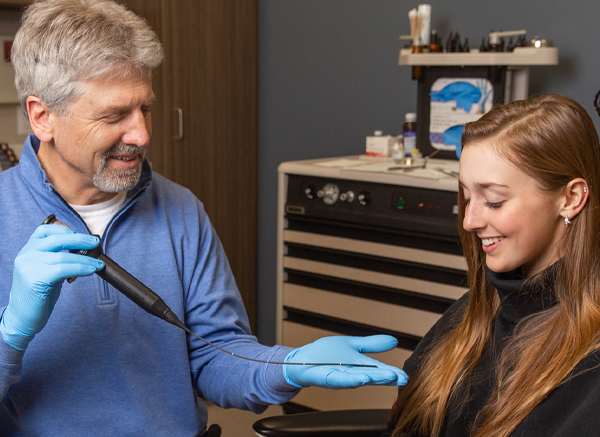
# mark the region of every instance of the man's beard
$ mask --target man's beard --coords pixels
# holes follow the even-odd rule
[[[138,147],[121,143],[112,147],[102,155],[102,161],[93,178],[93,182],[94,186],[104,192],[113,193],[128,191],[137,185],[141,174],[143,161],[146,151],[145,147]],[[135,154],[142,155],[136,167],[131,169],[122,169],[116,170],[107,168],[107,162],[108,158],[114,155],[127,154]]]

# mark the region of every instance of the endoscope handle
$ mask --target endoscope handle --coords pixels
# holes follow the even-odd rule
[[[105,268],[95,273],[143,309],[149,313],[173,323],[172,319],[174,315],[161,297],[151,290],[102,252],[102,246],[100,243],[97,247],[89,250],[70,250],[70,252],[95,258],[105,263]],[[55,224],[69,227],[61,222],[52,214],[42,224]]]
[[[105,268],[95,273],[122,293],[143,309],[149,313],[164,319],[166,315],[170,310],[162,299],[155,293],[130,274],[111,259],[102,253],[97,256],[91,250],[86,253],[80,253],[86,251],[77,251],[81,254],[97,258],[105,263]]]

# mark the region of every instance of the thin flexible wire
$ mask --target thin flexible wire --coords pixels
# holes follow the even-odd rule
[[[343,366],[360,367],[377,368],[377,365],[357,364],[333,363],[309,363],[281,362],[260,360],[241,356],[226,350],[208,341],[194,333],[178,319],[176,315],[171,310],[167,308],[168,309],[167,313],[157,316],[172,324],[179,327],[190,334],[209,345],[221,351],[238,358],[250,361],[269,364],[288,365],[296,365],[319,366],[327,365],[332,366]],[[51,214],[44,220],[43,224],[55,224],[64,226],[68,228],[70,227],[57,220],[55,215]],[[155,313],[151,312],[152,315],[158,315]],[[129,294],[123,293],[127,296]]]
[[[241,356],[234,353],[226,350],[208,341],[194,333],[188,328],[184,325],[182,325],[182,329],[209,345],[221,351],[231,355],[235,357],[250,361],[251,361],[269,364],[288,365],[322,366],[326,365],[331,366],[341,366],[362,367],[377,368],[377,365],[359,364],[331,363],[308,363],[286,362],[268,361],[250,358]]]

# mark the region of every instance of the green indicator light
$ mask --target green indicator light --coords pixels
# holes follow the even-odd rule
[[[405,200],[401,197],[397,199],[397,208],[399,209],[403,209],[405,204]]]

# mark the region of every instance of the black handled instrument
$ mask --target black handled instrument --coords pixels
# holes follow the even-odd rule
[[[95,273],[147,312],[185,330],[185,326],[170,309],[162,299],[162,298],[134,277],[110,258],[103,253],[101,243],[96,248],[89,250],[71,250],[70,252],[92,257],[105,262],[105,268]],[[53,213],[44,220],[43,224],[54,224],[69,227],[57,219]]]
[[[147,312],[164,320],[180,328],[204,342],[217,349],[231,355],[245,360],[269,364],[286,365],[326,365],[362,367],[378,367],[374,365],[358,364],[330,363],[289,363],[259,360],[238,355],[232,352],[226,350],[210,342],[199,336],[186,327],[170,309],[162,299],[162,298],[155,293],[102,252],[102,244],[100,243],[96,248],[89,250],[70,250],[70,252],[95,258],[105,262],[105,268],[95,273]],[[70,227],[56,219],[55,215],[51,213],[43,222],[44,225],[48,224],[61,225],[70,228]],[[74,277],[68,281],[71,282],[76,279]]]

